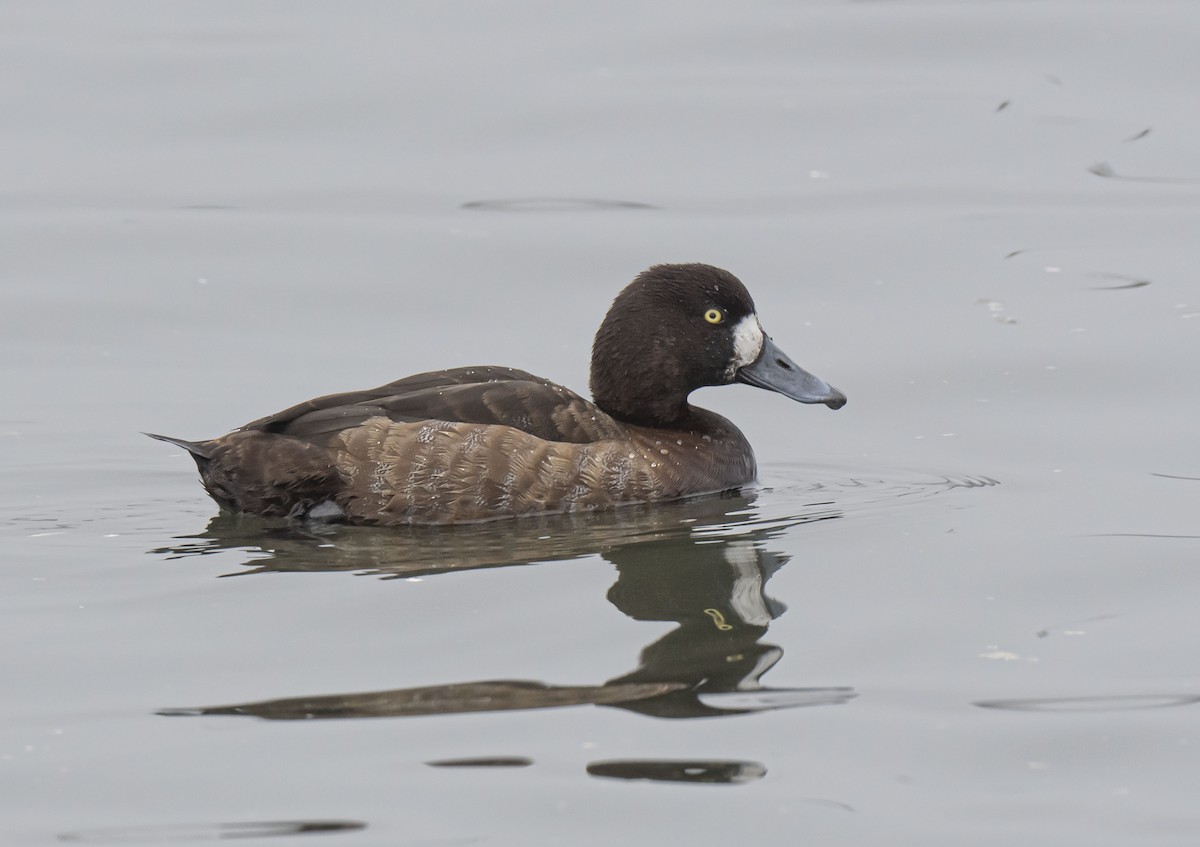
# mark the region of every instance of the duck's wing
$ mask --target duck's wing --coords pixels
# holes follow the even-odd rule
[[[619,436],[621,426],[592,403],[565,388],[540,377],[516,369],[488,366],[431,372],[415,375],[372,389],[322,396],[242,426],[240,431],[262,431],[315,440],[381,416],[400,422],[431,420],[509,426],[550,441],[587,443]]]

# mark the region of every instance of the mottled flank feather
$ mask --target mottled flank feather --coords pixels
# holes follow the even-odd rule
[[[665,448],[661,433],[628,427],[622,436],[584,444],[550,441],[507,426],[441,421],[395,422],[379,417],[342,432],[328,446],[346,485],[333,498],[354,523],[456,523],[543,513],[604,508],[617,503],[648,502],[725,489],[732,475],[746,483],[754,478],[754,463],[737,450],[737,467],[706,461],[722,451],[705,451],[705,461],[698,462],[675,443]],[[740,433],[730,438],[731,447],[741,441]]]

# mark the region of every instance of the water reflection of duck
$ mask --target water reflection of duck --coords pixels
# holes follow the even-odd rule
[[[681,687],[656,697],[618,704],[627,709],[663,717],[691,717],[757,710],[770,704],[772,698],[756,696],[761,691],[760,678],[783,657],[780,647],[760,642],[772,621],[785,611],[786,606],[765,593],[765,583],[789,558],[763,549],[761,540],[734,537],[717,544],[693,545],[685,551],[660,544],[632,545],[609,552],[606,557],[617,566],[619,577],[607,594],[609,601],[632,619],[642,621],[675,621],[679,626],[642,650],[639,669],[610,682],[615,684],[680,682]]]
[[[749,495],[704,498],[673,507],[644,510],[641,521],[599,521],[582,533],[578,519],[564,515],[538,523],[537,533],[552,532],[556,521],[561,525],[551,539],[573,539],[554,556],[533,556],[541,537],[523,536],[507,551],[518,555],[507,565],[582,555],[586,545],[616,566],[618,578],[607,594],[609,601],[634,620],[675,621],[679,626],[643,650],[636,671],[598,685],[559,685],[517,680],[493,680],[311,697],[290,698],[222,706],[164,710],[163,714],[210,714],[247,715],[276,720],[430,715],[556,707],[587,704],[613,706],[660,717],[694,717],[738,714],[769,709],[845,702],[855,696],[851,688],[763,688],[760,679],[783,655],[779,647],[761,642],[771,621],[786,608],[765,593],[766,582],[789,558],[765,548],[772,539],[800,524],[840,517],[836,511],[816,511],[787,520],[760,521]],[[424,542],[416,541],[408,554],[396,551],[409,546],[405,533],[344,527],[333,537],[390,538],[391,562],[372,556],[368,569],[393,575],[433,574],[507,564],[482,555],[482,547],[466,546],[457,549],[467,558],[440,562],[419,558]],[[369,564],[360,557],[365,547],[320,546],[309,541],[308,550],[346,557],[322,559],[324,567],[299,567],[299,547],[288,551],[289,566],[272,568],[268,559],[254,561],[255,570],[362,570]],[[178,554],[192,555],[232,546],[180,548]],[[492,539],[512,538],[492,528]],[[463,534],[444,530],[444,540]],[[434,529],[413,536],[426,539]]]
[[[669,505],[635,504],[616,510],[535,516],[504,523],[487,522],[467,525],[382,528],[307,523],[224,513],[212,517],[203,531],[177,538],[172,545],[149,551],[176,560],[240,550],[245,566],[223,576],[247,576],[264,573],[349,571],[377,575],[383,579],[399,579],[478,569],[567,561],[591,555],[619,555],[616,551],[655,541],[699,542],[729,533],[750,530],[763,539],[770,530],[841,517],[843,510],[823,495],[796,515],[764,517],[753,507],[758,492],[749,489],[693,498]]]
[[[590,380],[594,403],[542,378],[508,368],[485,366],[419,374],[370,390],[321,397],[255,421],[219,438],[197,442],[154,436],[187,449],[198,464],[206,491],[226,510],[272,516],[324,518],[362,524],[448,524],[533,514],[594,510],[627,503],[654,502],[733,489],[754,481],[756,467],[753,452],[740,430],[723,417],[688,404],[688,395],[698,387],[742,382],[778,392],[797,401],[839,408],[846,402],[843,394],[797,366],[763,333],[750,293],[731,273],[707,265],[659,265],[642,273],[616,297],[594,340]]]

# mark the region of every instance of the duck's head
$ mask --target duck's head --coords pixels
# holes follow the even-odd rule
[[[615,299],[594,339],[590,383],[595,403],[614,417],[637,423],[665,425],[682,420],[688,414],[687,397],[695,388],[741,382],[780,393],[799,402],[840,408],[847,402],[844,394],[796,365],[763,331],[750,294],[736,277],[724,270],[706,264],[671,264],[654,266],[638,275]]]

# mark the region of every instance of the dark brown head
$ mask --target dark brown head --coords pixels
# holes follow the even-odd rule
[[[836,410],[847,402],[840,392],[798,367],[764,335],[752,299],[743,284],[727,271],[705,264],[656,265],[638,275],[615,299],[594,339],[590,383],[595,402],[606,412],[622,420],[649,425],[668,425],[683,420],[688,414],[687,397],[695,388],[743,382],[777,392],[803,403],[823,403]]]

